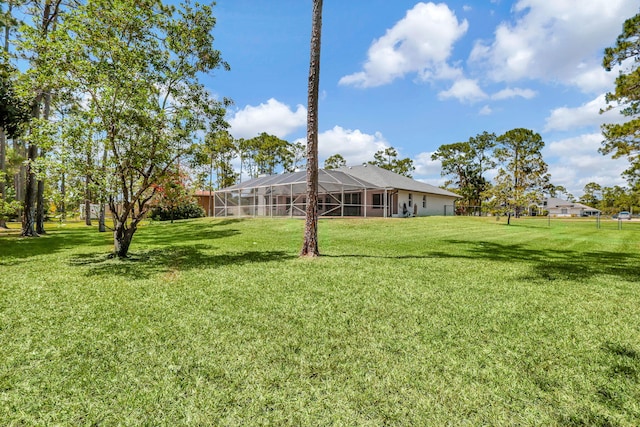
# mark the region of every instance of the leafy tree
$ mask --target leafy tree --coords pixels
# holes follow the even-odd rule
[[[236,144],[235,149],[240,161],[239,179],[242,180],[243,172],[243,167],[247,164],[247,169],[251,170],[251,162],[249,154],[249,149],[248,145],[247,140],[243,138],[235,139]]]
[[[307,200],[304,238],[300,256],[315,257],[320,255],[318,247],[318,129],[318,107],[320,68],[322,13],[323,0],[313,0],[312,25],[310,47],[310,62],[308,84],[307,144]]]
[[[324,162],[324,169],[335,169],[346,166],[346,161],[341,154],[334,154],[326,159]]]
[[[561,198],[571,202],[575,202],[576,200],[573,194],[569,193],[565,186],[559,185],[555,185],[546,179],[542,189],[543,193],[548,193],[549,197],[556,198]]]
[[[7,137],[11,138],[16,137],[22,126],[27,123],[29,116],[29,111],[26,104],[17,94],[14,85],[14,77],[18,71],[7,63],[6,59],[1,59],[0,62],[0,202],[8,206],[10,203],[13,208],[4,210],[13,212],[15,204],[7,200]],[[0,228],[6,228],[6,218],[0,215]]]
[[[484,178],[483,174],[489,169],[496,165],[490,155],[491,150],[496,146],[496,135],[485,132],[464,142],[442,145],[432,156],[432,160],[440,160],[442,165],[441,175],[453,177],[446,185],[454,184],[458,193],[463,197],[457,206],[462,206],[465,210],[472,206],[476,206],[482,209],[483,195],[490,187],[490,182]]]
[[[544,185],[543,190],[545,192],[550,196],[548,197],[557,198],[568,197],[570,194],[564,186],[560,185],[555,185],[549,182]]]
[[[415,169],[413,162],[410,158],[399,159],[397,150],[393,147],[389,147],[378,151],[374,154],[374,160],[367,163],[369,163],[394,172],[401,175],[411,178],[412,177],[412,173]]]
[[[236,144],[234,139],[227,130],[209,131],[205,137],[204,154],[208,156],[210,172],[210,186],[214,189],[224,188],[235,184],[239,175],[235,172],[231,163],[236,153]],[[214,171],[216,176],[216,183],[213,187],[211,179]]]
[[[288,172],[293,172],[297,170],[301,167],[303,163],[306,158],[306,146],[300,142],[297,142],[289,145],[290,157],[291,160],[290,167],[285,170]]]
[[[49,50],[48,63],[53,77],[61,79],[80,96],[87,100],[96,130],[108,152],[106,170],[109,206],[114,220],[114,256],[126,257],[135,231],[150,207],[150,202],[157,191],[156,185],[181,157],[191,152],[195,143],[201,143],[195,136],[207,129],[208,122],[223,122],[225,103],[212,100],[197,77],[219,67],[229,68],[213,45],[212,30],[215,24],[211,7],[184,3],[178,8],[165,5],[159,0],[95,0],[70,10],[62,24],[57,27],[54,41]]]
[[[24,28],[20,46],[21,54],[29,59],[30,67],[29,72],[23,74],[22,84],[24,92],[29,92],[31,99],[29,99],[30,115],[29,129],[27,133],[28,141],[26,168],[26,177],[22,219],[22,237],[33,237],[43,233],[44,210],[43,185],[38,182],[43,176],[38,177],[37,161],[42,142],[39,136],[47,134],[39,128],[45,126],[49,118],[51,94],[51,80],[46,77],[46,56],[51,37],[51,33],[58,21],[62,5],[62,0],[34,0],[34,24]]]
[[[623,174],[632,185],[640,181],[640,42],[640,13],[625,21],[622,32],[618,37],[614,46],[605,49],[603,61],[603,66],[607,71],[611,71],[615,65],[625,65],[615,81],[615,91],[607,94],[606,99],[609,104],[607,110],[613,109],[613,103],[622,107],[620,113],[630,119],[623,124],[603,124],[602,131],[605,139],[600,150],[605,155],[612,154],[613,158],[627,157],[631,165]]]
[[[29,2],[32,7],[27,9],[33,20],[33,25],[21,25],[21,34],[16,44],[18,55],[29,62],[30,68],[21,74],[16,86],[28,103],[29,124],[25,127],[25,137],[18,141],[14,140],[14,147],[27,146],[24,166],[15,180],[16,192],[23,201],[22,218],[22,236],[37,236],[45,233],[44,224],[46,211],[48,207],[45,198],[45,181],[46,171],[42,168],[47,165],[45,154],[52,147],[50,118],[52,107],[52,80],[48,79],[45,71],[46,67],[43,60],[47,44],[50,40],[50,34],[61,16],[62,0],[36,0]],[[5,34],[5,49],[8,49],[8,34]],[[10,7],[22,2],[9,1]]]
[[[7,62],[0,60],[0,126],[3,129],[4,137],[12,138],[20,132],[21,126],[27,123],[29,119],[29,111],[28,106],[24,99],[17,94],[15,86],[15,78],[19,72]]]
[[[0,227],[7,229],[6,222],[10,219],[19,217],[20,210],[22,207],[22,203],[16,194],[14,185],[11,185],[10,178],[15,177],[22,166],[24,159],[16,150],[7,146],[5,164],[5,172],[0,174],[0,181],[4,184],[2,197],[0,197],[0,210],[2,213],[0,216]]]
[[[106,148],[96,118],[96,113],[91,102],[88,103],[88,108],[82,108],[79,100],[70,100],[71,103],[64,115],[64,119],[59,121],[58,132],[58,143],[56,149],[51,153],[52,163],[51,169],[59,170],[64,176],[71,175],[77,178],[73,183],[78,184],[82,183],[81,187],[74,188],[78,197],[82,199],[85,215],[85,224],[91,227],[91,204],[99,201],[102,209],[107,200],[107,176],[105,161]],[[99,225],[99,230],[104,232],[102,219]],[[102,156],[102,164],[97,162]],[[65,192],[67,190],[65,181]]]
[[[253,168],[250,169],[250,176],[255,177],[263,174],[272,175],[276,173],[279,166],[284,170],[290,170],[293,163],[293,154],[291,150],[291,144],[287,141],[264,132],[259,135],[244,142],[252,161]]]
[[[611,214],[621,210],[630,210],[633,205],[634,198],[632,192],[627,189],[628,188],[617,186],[611,187],[602,187],[602,194],[603,199],[601,211],[602,209],[607,213]]]
[[[195,218],[204,216],[204,212],[195,200],[193,196],[187,187],[188,176],[177,168],[169,171],[163,178],[161,183],[154,185],[156,192],[150,217],[153,219],[168,220],[173,223],[175,219],[182,219]]]
[[[583,189],[583,195],[581,196],[579,201],[584,204],[593,207],[598,207],[600,204],[600,199],[598,198],[598,194],[602,195],[602,186],[594,182],[590,182],[585,185]]]
[[[494,151],[494,156],[501,165],[496,179],[494,188],[488,192],[494,199],[494,206],[498,205],[504,208],[507,213],[514,212],[517,218],[524,209],[531,203],[538,202],[542,197],[542,189],[548,181],[547,166],[542,157],[541,151],[544,146],[544,142],[539,134],[527,129],[517,128],[505,133],[497,138],[497,145]]]

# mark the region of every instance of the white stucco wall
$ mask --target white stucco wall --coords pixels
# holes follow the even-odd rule
[[[399,191],[398,196],[398,210],[399,214],[402,214],[402,207],[406,202],[407,208],[412,215],[415,211],[417,216],[452,216],[455,214],[454,209],[455,198],[425,193],[418,193],[403,191]],[[423,207],[423,196],[426,196],[426,207]],[[409,194],[411,194],[411,207],[409,207]],[[414,204],[417,208],[417,213],[415,210]]]

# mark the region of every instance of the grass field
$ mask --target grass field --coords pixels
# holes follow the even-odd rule
[[[439,426],[444,425],[640,426],[640,224],[603,221],[599,230],[593,221],[516,220],[509,226],[492,218],[431,218],[323,220],[319,223],[321,259],[298,259],[304,223],[299,220],[200,220],[146,225],[135,235],[129,260],[108,259],[112,236],[80,225],[50,225],[48,236],[24,240],[5,232],[0,234],[0,425],[62,425],[239,425]]]

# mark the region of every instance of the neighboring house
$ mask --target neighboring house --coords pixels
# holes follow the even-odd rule
[[[573,202],[557,198],[548,198],[543,200],[541,204],[532,206],[529,208],[531,213],[535,212],[538,214],[542,214],[546,210],[550,216],[561,217],[575,217],[596,216],[600,214],[600,210],[588,206],[577,202]]]
[[[319,169],[318,180],[318,216],[398,217],[409,216],[454,215],[454,205],[458,195],[449,191],[411,179],[373,165],[363,165],[330,170]],[[255,178],[214,192],[211,199],[207,191],[196,193],[200,203],[210,216],[306,216],[306,171],[301,171]]]

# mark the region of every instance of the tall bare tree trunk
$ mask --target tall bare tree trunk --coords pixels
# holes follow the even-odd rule
[[[318,248],[318,106],[319,84],[322,16],[322,8],[323,0],[313,0],[312,26],[310,48],[310,65],[308,83],[308,105],[307,128],[307,200],[305,229],[303,245],[299,256],[316,257],[320,255]]]
[[[25,178],[27,169],[24,163],[21,163],[17,171],[14,175],[14,188],[15,200],[22,201],[24,200],[25,188]],[[16,154],[21,157],[26,159],[27,155],[26,148],[19,138],[13,137],[13,149]],[[19,216],[23,215],[22,214],[22,206],[19,212]]]
[[[28,158],[26,176],[24,200],[22,218],[22,230],[21,235],[24,237],[37,237],[38,235],[35,229],[37,182],[34,163],[37,157],[37,147],[31,142],[28,149]]]
[[[0,184],[1,202],[6,202],[6,143],[6,135],[3,128],[0,126]],[[6,220],[4,218],[0,218],[0,228],[7,228]]]
[[[37,182],[36,211],[36,232],[39,234],[46,234],[44,227],[45,217],[44,185],[45,187],[44,178],[41,173],[41,175]],[[51,95],[48,91],[44,96],[44,109],[43,118],[49,121],[51,100]],[[41,149],[40,156],[43,157],[45,153],[45,149]]]
[[[92,225],[91,218],[91,191],[90,189],[91,177],[89,173],[85,177],[85,183],[84,194],[85,198],[84,203],[85,219],[85,223],[88,227]],[[86,154],[87,170],[91,170],[92,165],[91,150],[91,146],[89,143]]]
[[[7,145],[6,134],[4,128],[0,127],[0,191],[2,199],[2,202],[6,202],[6,161]],[[9,52],[9,40],[11,28],[11,24],[5,23],[4,34],[4,51]],[[10,18],[12,15],[13,2],[9,0],[7,13]],[[1,218],[0,219],[0,228],[7,228],[6,220]]]
[[[35,162],[37,159],[38,150],[36,145],[33,141],[29,143],[27,154],[25,192],[24,197],[22,217],[22,228],[21,235],[24,237],[37,237],[36,226],[36,207],[37,185],[37,179],[35,167]],[[31,109],[31,117],[37,120],[40,116],[40,109],[42,101],[42,94],[38,94],[33,102]]]
[[[212,191],[213,181],[212,183],[213,167],[213,154],[211,154],[210,160],[210,164],[209,185],[209,211],[208,216],[213,216],[213,208]]]
[[[108,157],[107,147],[105,145],[102,158],[102,166],[101,166],[103,178],[103,187],[101,188],[100,201],[100,207],[98,223],[98,232],[106,232],[106,202],[105,198],[106,188],[104,188],[105,183],[104,182],[106,170],[106,165]]]
[[[38,188],[37,177],[35,171],[35,164],[38,154],[38,148],[34,142],[30,142],[27,155],[27,165],[24,202],[24,210],[22,214],[22,236],[39,236],[36,232],[36,199]],[[45,0],[43,6],[41,37],[46,40],[51,25],[53,25],[58,15],[58,8],[63,0]],[[31,118],[36,119],[40,118],[41,113],[41,109],[45,94],[41,87],[36,90],[36,96],[32,105]],[[36,68],[40,59],[36,58],[35,63]]]
[[[90,201],[91,194],[89,188],[88,181],[85,187],[85,196],[84,207],[85,219],[85,223],[88,227],[92,225],[91,218],[91,199]]]
[[[44,194],[44,178],[39,178],[41,179],[37,179],[36,188],[36,233],[41,235],[42,234],[47,234],[44,228],[45,216],[46,214]],[[41,152],[40,157],[44,154]]]
[[[61,195],[60,210],[60,217],[61,221],[65,221],[66,219],[66,202],[65,204],[66,196],[66,175],[64,171],[63,171],[61,175],[60,190]]]

